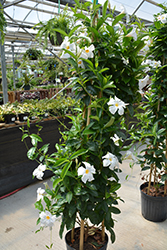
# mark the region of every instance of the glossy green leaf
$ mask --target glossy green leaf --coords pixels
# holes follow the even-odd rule
[[[63,168],[62,172],[61,173],[61,177],[63,180],[66,175],[69,169],[72,164],[72,160],[71,162],[67,162]]]
[[[81,149],[77,151],[70,156],[70,160],[74,159],[81,155],[86,154],[88,150],[84,149]]]
[[[27,153],[27,157],[30,159],[33,159],[34,157],[34,155],[36,151],[36,147],[33,147],[29,149]]]
[[[73,195],[71,191],[66,194],[66,199],[68,203],[70,203],[72,199]]]
[[[58,179],[54,180],[53,184],[53,188],[54,188],[63,180],[60,178],[56,178]]]

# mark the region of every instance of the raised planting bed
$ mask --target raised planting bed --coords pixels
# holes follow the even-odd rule
[[[38,181],[36,178],[32,179],[32,173],[38,165],[37,161],[32,161],[27,158],[27,151],[26,147],[22,141],[21,143],[22,131],[19,129],[20,125],[15,125],[14,127],[4,128],[0,130],[0,186],[0,197],[13,191],[17,189]],[[56,120],[50,120],[31,124],[30,131],[32,133],[37,133],[37,124],[44,128],[40,131],[40,135],[43,140],[43,144],[50,143],[49,153],[55,152],[55,144],[60,140],[61,136],[59,132],[60,127],[62,132],[63,126]],[[70,127],[69,120],[68,118],[60,119],[67,127]],[[52,172],[45,170],[44,179],[51,176]],[[27,144],[31,147],[29,140]],[[25,123],[23,126],[26,127]]]

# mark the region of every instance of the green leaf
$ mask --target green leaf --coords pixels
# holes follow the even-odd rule
[[[121,186],[121,184],[117,182],[113,181],[112,182],[110,186],[110,192],[112,193],[118,190]]]
[[[50,195],[53,196],[54,195],[53,191],[49,189],[45,189],[45,192]]]
[[[161,177],[161,181],[163,181],[163,182],[167,180],[167,174],[163,174]]]
[[[57,28],[53,28],[53,31],[57,32],[63,35],[64,36],[68,36],[68,35],[64,30]]]
[[[27,153],[27,157],[30,159],[34,159],[34,155],[36,151],[36,147],[33,147],[29,149]]]
[[[102,13],[103,19],[106,15],[107,8],[108,2],[108,1],[105,1],[105,2],[102,9]]]
[[[42,146],[40,150],[41,152],[42,150],[44,154],[46,154],[48,150],[49,146],[49,144],[46,144]]]
[[[68,203],[70,203],[72,199],[73,195],[71,191],[66,194],[66,199]]]
[[[38,200],[35,204],[35,208],[41,211],[43,211],[43,205],[41,203],[41,199],[39,202]]]
[[[108,229],[110,233],[110,238],[112,243],[114,243],[116,238],[116,237],[114,232],[111,227],[110,229]]]
[[[44,200],[48,208],[50,207],[51,203],[51,201],[47,198],[49,197],[44,196]]]
[[[61,177],[63,180],[66,175],[68,171],[68,170],[72,164],[72,160],[71,162],[67,162],[64,167],[61,173]]]
[[[89,151],[85,149],[81,149],[77,151],[70,156],[70,160],[77,158],[79,156],[84,154],[88,152]]]
[[[26,138],[30,136],[28,134],[24,134],[22,137],[22,140],[20,141],[22,141]]]
[[[46,159],[49,161],[54,163],[54,167],[56,167],[60,166],[66,162],[69,161],[65,158],[61,158],[63,159],[56,160],[56,163],[54,158],[52,162],[52,159]]]
[[[125,15],[124,13],[122,14],[117,15],[114,21],[112,22],[112,26],[116,25]]]
[[[77,13],[79,14],[75,14],[73,15],[80,19],[83,19],[90,23],[90,19],[85,15],[81,13]]]
[[[95,131],[87,128],[83,131],[83,135],[85,135],[94,134],[95,132]]]
[[[82,185],[78,184],[74,186],[74,191],[75,195],[80,195],[81,191],[81,186]]]
[[[115,207],[110,207],[110,211],[115,214],[120,214],[121,213],[119,209]]]
[[[111,82],[103,86],[103,90],[109,88],[115,88],[116,86],[112,83],[114,82]]]
[[[73,34],[73,33],[82,25],[76,25],[70,32],[68,35],[70,38]]]
[[[31,139],[41,142],[43,141],[42,138],[35,134],[31,134],[30,137]]]
[[[115,118],[115,117],[111,117],[109,122],[106,124],[105,124],[104,128],[110,127],[114,122]]]
[[[114,36],[114,28],[111,26],[107,25],[106,27],[108,31],[109,31],[112,36]]]
[[[56,178],[58,179],[54,180],[53,184],[53,188],[55,188],[58,184],[59,183],[63,180],[60,178]]]

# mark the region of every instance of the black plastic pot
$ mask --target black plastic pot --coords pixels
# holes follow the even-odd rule
[[[5,113],[4,118],[5,123],[10,124],[11,123],[15,123],[16,119],[17,121],[17,116],[13,114],[6,114]]]
[[[55,46],[56,45],[60,46],[62,44],[63,40],[62,35],[60,33],[56,32],[55,31],[56,38],[56,42],[55,44],[53,36],[50,36],[49,34],[49,39],[51,43],[51,44]]]
[[[70,233],[71,235],[71,230],[66,233],[65,238],[66,246],[67,250],[76,250],[76,249],[70,246],[67,242],[67,238]],[[105,239],[106,241],[105,245],[98,249],[99,250],[106,250],[107,248],[108,240],[108,236],[105,232]],[[80,228],[78,228],[78,227],[74,229],[76,230]]]
[[[29,114],[30,113],[26,113],[22,114],[18,114],[19,120],[20,122],[24,122],[27,121]]]
[[[148,186],[148,183],[145,183],[140,186],[141,196],[141,210],[142,216],[146,219],[150,221],[157,222],[161,222],[166,220],[167,216],[167,196],[165,197],[155,197],[148,195],[142,191],[143,188]]]
[[[30,85],[24,85],[24,90],[30,90]]]

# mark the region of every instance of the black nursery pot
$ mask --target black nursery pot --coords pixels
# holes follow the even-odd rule
[[[67,232],[65,236],[66,248],[68,250],[76,250],[76,249],[70,246],[67,242],[67,238],[69,235],[70,234],[71,236],[71,230]],[[107,248],[108,240],[108,236],[105,232],[105,239],[106,241],[105,245],[98,249],[99,250],[106,250]],[[76,230],[80,229],[78,228],[78,227],[74,229]],[[84,250],[86,250],[85,248]]]
[[[142,216],[146,219],[150,221],[157,222],[161,222],[166,220],[167,216],[167,196],[163,197],[155,197],[148,195],[142,191],[143,188],[148,186],[148,183],[145,183],[140,186],[141,196],[141,210]]]
[[[30,113],[26,113],[22,114],[18,114],[19,120],[20,122],[24,122],[27,121],[29,114]]]
[[[5,123],[10,124],[11,123],[15,123],[16,119],[17,121],[17,116],[13,114],[6,114],[5,113],[4,118]]]

